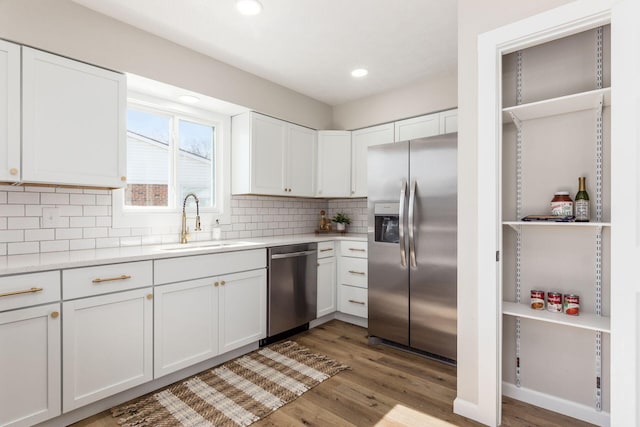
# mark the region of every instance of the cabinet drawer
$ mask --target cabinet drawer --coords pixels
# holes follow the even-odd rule
[[[165,259],[155,261],[154,267],[155,281],[156,285],[220,275],[237,272],[253,270],[266,267],[267,257],[265,249],[256,249],[231,252],[191,256],[185,257]]]
[[[340,253],[342,256],[363,258],[367,258],[367,242],[357,241],[340,241]]]
[[[338,309],[340,312],[366,318],[368,317],[368,294],[367,289],[343,285],[339,285],[339,298]]]
[[[66,300],[103,294],[112,292],[128,290],[152,285],[152,261],[141,261],[139,262],[123,263],[98,266],[63,270],[62,281],[63,279],[63,298]]]
[[[59,271],[50,271],[48,272],[34,273],[0,277],[0,311],[19,308],[56,301],[60,301],[60,276]]]
[[[339,284],[343,285],[344,284],[364,288],[368,287],[367,283],[368,283],[367,259],[357,258],[350,258],[344,257],[340,259]]]
[[[317,246],[318,253],[318,257],[319,259],[324,258],[335,256],[335,246],[333,241],[330,241],[326,242],[319,242]]]

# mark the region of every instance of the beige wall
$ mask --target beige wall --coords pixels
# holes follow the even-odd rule
[[[433,112],[457,107],[457,82],[458,76],[454,73],[441,76],[435,78],[431,77],[393,90],[333,107],[333,123],[334,129],[345,130],[351,130],[420,115]]]
[[[570,2],[570,0],[547,0],[525,1],[499,0],[458,0],[458,109],[459,148],[458,159],[459,180],[458,215],[459,220],[458,239],[458,294],[459,298],[458,351],[458,397],[470,403],[478,403],[478,375],[481,368],[478,364],[478,343],[482,338],[482,331],[477,331],[477,296],[484,286],[495,286],[495,284],[482,284],[477,282],[477,207],[480,202],[477,197],[477,81],[477,35],[515,21]]]
[[[314,128],[327,129],[331,127],[332,111],[330,106],[271,82],[132,27],[85,8],[68,0],[0,0],[0,37],[105,67],[125,72],[130,72],[237,104],[283,119]]]

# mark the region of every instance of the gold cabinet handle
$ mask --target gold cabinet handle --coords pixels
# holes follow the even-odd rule
[[[16,175],[18,174],[18,170],[15,168],[11,168],[9,171],[10,174],[12,175]]]
[[[363,275],[367,274],[364,272],[362,272],[350,270],[348,272],[352,274]]]
[[[223,286],[224,286],[226,282],[224,281],[220,281],[220,285]]]
[[[216,281],[214,284],[215,287],[219,286],[219,282]]]
[[[107,278],[97,278],[91,281],[95,284],[106,282],[122,280],[130,279],[133,276],[127,275],[120,275],[122,276]]]
[[[5,297],[23,294],[32,293],[43,291],[43,288],[36,287],[32,287],[32,288],[24,290],[9,292],[1,294],[0,293],[0,297]]]
[[[334,249],[332,248],[327,248],[325,249],[321,249],[320,252],[324,252],[331,251]]]
[[[348,302],[354,303],[356,304],[365,305],[365,302],[353,300],[351,299],[349,299]]]
[[[50,314],[51,318],[55,319],[59,317],[59,313],[58,311],[54,311]]]
[[[366,251],[365,249],[355,248],[349,248],[350,251],[364,252]]]
[[[127,180],[127,177],[125,176],[120,176],[122,177],[120,178],[122,182],[123,180],[123,182]]]
[[[153,294],[147,294],[146,298],[149,300],[152,300],[153,298]]]

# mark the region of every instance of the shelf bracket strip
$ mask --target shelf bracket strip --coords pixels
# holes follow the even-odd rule
[[[522,162],[522,147],[523,143],[522,124],[519,118],[512,112],[510,112],[511,117],[517,129],[516,140],[516,219],[519,220],[522,214],[522,183],[523,179]],[[520,304],[521,298],[521,259],[522,237],[521,227],[517,228],[515,259],[516,275],[515,279],[516,289],[516,302]],[[516,317],[515,321],[516,345],[516,362],[515,383],[517,387],[521,387],[521,370],[520,366],[521,346],[521,321],[520,317]],[[523,52],[518,50],[517,55],[516,94],[516,105],[522,105],[522,94]]]
[[[595,220],[600,223],[603,218],[603,198],[602,194],[603,190],[603,115],[602,110],[604,103],[604,96],[601,95],[597,108],[596,123],[596,199],[595,203],[596,211]],[[601,229],[596,232],[595,293],[595,311],[598,316],[602,316],[602,231]],[[595,395],[595,408],[599,413],[602,409],[602,391],[601,387],[602,365],[602,332],[597,331],[595,338],[595,364],[596,384]],[[596,89],[601,89],[603,86],[603,27],[596,28],[596,73],[595,77]]]

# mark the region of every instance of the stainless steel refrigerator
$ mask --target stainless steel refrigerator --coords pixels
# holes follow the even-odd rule
[[[370,336],[413,348],[450,361],[456,361],[457,309],[457,134],[450,134],[370,147],[368,151],[368,243],[369,299],[368,326]]]

